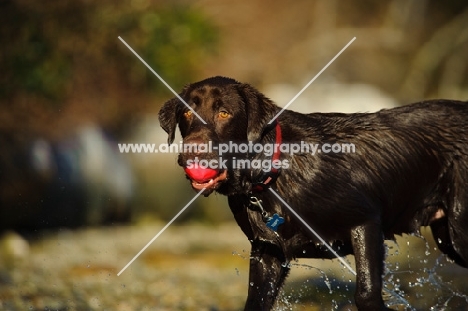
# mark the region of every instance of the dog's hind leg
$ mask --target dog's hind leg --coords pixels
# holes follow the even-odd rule
[[[430,225],[433,236],[436,243],[441,252],[445,254],[452,260],[459,265],[464,267],[468,267],[467,265],[467,261],[463,259],[454,247],[452,240],[450,231],[447,216],[439,219],[434,220]],[[465,243],[465,248],[468,247]]]
[[[273,244],[255,239],[252,244],[252,248],[250,260],[249,287],[245,310],[255,310],[264,311],[271,310],[275,303],[278,294],[290,269],[289,264],[280,248]]]
[[[467,226],[468,222],[468,216],[465,211],[464,216],[465,217],[461,217],[455,221],[451,222],[449,220],[449,228],[452,240],[453,247],[456,252],[460,258],[459,260],[455,260],[457,264],[463,267],[468,268],[468,230]]]
[[[468,166],[461,162],[453,162],[453,175],[447,199],[447,209],[443,215],[439,215],[431,224],[431,228],[436,242],[440,250],[446,254],[459,265],[468,268]]]

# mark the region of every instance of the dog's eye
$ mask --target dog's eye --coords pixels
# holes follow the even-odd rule
[[[192,115],[193,114],[191,110],[188,110],[188,111],[184,113],[184,115],[186,118],[190,118]]]
[[[224,119],[229,117],[230,115],[228,112],[224,111],[220,111],[218,115],[219,115],[220,118]]]

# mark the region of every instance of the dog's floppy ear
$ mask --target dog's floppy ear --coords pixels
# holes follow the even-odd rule
[[[242,84],[240,87],[240,93],[245,103],[246,114],[248,119],[247,126],[247,140],[254,142],[259,141],[263,136],[269,130],[275,126],[274,122],[269,125],[268,123],[275,115],[279,108],[270,99],[248,84]]]
[[[177,126],[182,109],[182,104],[178,98],[173,98],[165,103],[158,113],[160,125],[168,134],[168,139],[167,141],[170,146],[174,140],[175,136],[176,126]]]

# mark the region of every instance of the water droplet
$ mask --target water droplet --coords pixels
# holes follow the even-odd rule
[[[284,262],[280,265],[284,268],[291,268],[291,263],[288,261]]]
[[[254,282],[250,282],[249,284],[250,286],[254,286]]]

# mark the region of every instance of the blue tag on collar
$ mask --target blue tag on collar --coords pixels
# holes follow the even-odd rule
[[[285,222],[284,218],[275,213],[272,217],[270,217],[266,223],[267,227],[268,227],[274,231],[277,231],[279,226]]]

